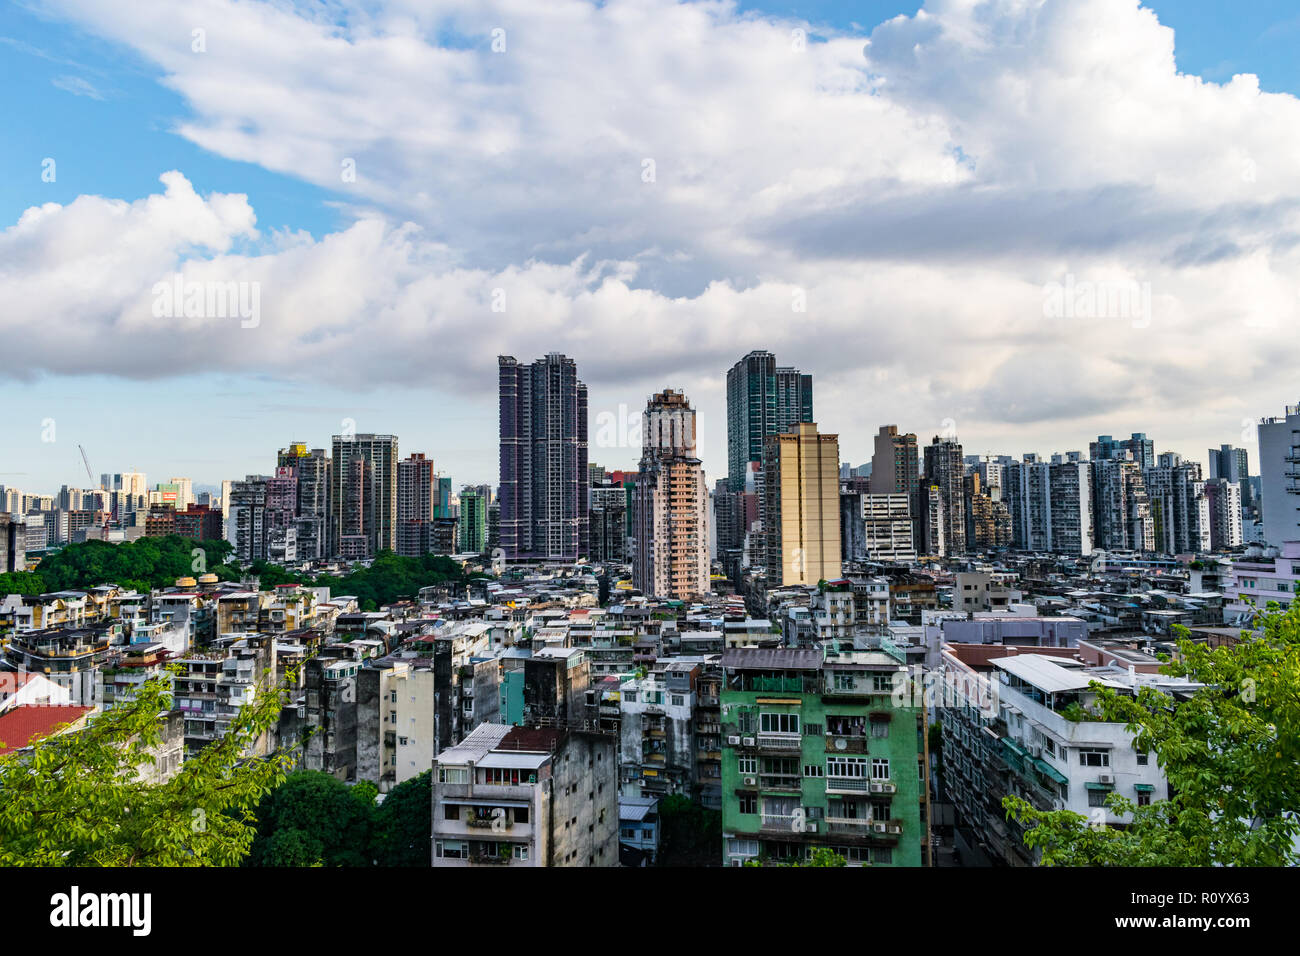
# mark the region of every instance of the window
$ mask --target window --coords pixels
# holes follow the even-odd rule
[[[870,722],[871,734],[872,738],[886,738],[889,734],[889,719],[873,717]]]
[[[743,776],[757,774],[757,757],[738,757],[738,771]]]
[[[1136,761],[1139,766],[1147,766],[1149,762],[1149,753],[1140,751],[1136,753]]]
[[[872,779],[877,780],[886,780],[890,779],[890,773],[889,760],[886,758],[874,758],[872,761]]]
[[[468,782],[468,769],[464,767],[451,766],[451,767],[439,767],[439,781],[444,783],[457,784],[463,784]]]
[[[397,703],[397,692],[395,689],[390,692],[390,699],[392,703]]]
[[[1109,767],[1109,750],[1085,749],[1080,749],[1079,753],[1080,765],[1088,767]]]
[[[871,849],[871,856],[873,864],[892,864],[892,848],[886,847],[877,847]]]
[[[836,671],[833,675],[833,686],[835,690],[842,691],[853,691],[855,684],[853,672],[842,671]]]
[[[894,675],[890,674],[875,674],[872,679],[873,685],[873,689],[877,692],[892,692],[894,683]]]
[[[1151,794],[1148,792],[1139,792],[1136,796],[1136,805],[1140,807],[1150,806],[1151,801]]]
[[[515,845],[513,849],[513,854],[515,859],[523,861],[528,861],[528,847],[525,845]]]
[[[529,822],[529,808],[525,807],[516,807],[514,810],[514,821],[520,823],[525,823]]]
[[[672,695],[672,706],[684,706],[684,697],[681,695]]]
[[[739,798],[739,812],[743,814],[752,814],[757,813],[757,796],[754,794],[742,794]]]
[[[803,769],[803,775],[806,777],[824,777],[825,773],[824,768],[818,765],[805,765]]]
[[[460,816],[460,809],[459,805],[451,804],[444,805],[444,819],[449,820],[459,820]]]
[[[808,736],[821,736],[823,733],[823,726],[820,724],[806,723],[804,726],[804,733]]]
[[[1106,799],[1111,791],[1100,789],[1088,789],[1088,807],[1104,807]]]
[[[874,820],[882,822],[890,820],[891,801],[885,800],[873,800],[871,803],[872,816]]]
[[[796,735],[800,733],[800,719],[798,714],[762,712],[760,716],[760,732],[768,734],[791,734]]]
[[[732,856],[757,856],[759,853],[759,845],[757,840],[751,839],[731,839],[729,842],[729,851]]]
[[[1056,756],[1056,746],[1053,740],[1048,737],[1042,737],[1042,745],[1045,752],[1052,756]]]
[[[436,855],[439,857],[453,859],[464,859],[468,857],[467,844],[463,841],[438,841],[436,845]]]
[[[637,693],[634,691],[626,691],[624,694],[624,700],[629,703],[637,703]]]
[[[867,758],[859,758],[835,756],[827,756],[826,761],[826,775],[831,777],[852,778],[864,779],[867,775]]]
[[[398,742],[400,746],[406,746],[408,742],[408,738],[405,736],[398,736]]]
[[[390,723],[395,725],[397,722],[397,711],[390,711]]]

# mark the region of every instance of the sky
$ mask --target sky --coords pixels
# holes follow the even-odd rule
[[[0,181],[0,484],[35,493],[86,483],[81,445],[94,473],[143,470],[151,483],[185,475],[201,486],[272,469],[276,449],[298,440],[318,448],[346,429],[398,434],[402,453],[424,452],[458,484],[496,481],[496,356],[573,355],[590,393],[591,460],[615,469],[636,464],[636,423],[650,393],[680,387],[698,408],[701,454],[710,480],[725,475],[725,369],[755,347],[814,375],[815,418],[853,465],[870,460],[872,435],[887,422],[922,437],[955,433],[971,455],[1084,450],[1095,435],[1147,432],[1158,449],[1205,462],[1207,447],[1256,444],[1252,422],[1296,402],[1300,258],[1300,12],[1290,1],[976,0],[750,3],[649,0],[435,0],[292,2],[54,0],[0,5],[0,98],[6,119]],[[243,295],[243,310],[223,310],[213,290]]]

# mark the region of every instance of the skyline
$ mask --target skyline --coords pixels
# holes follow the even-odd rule
[[[791,3],[566,2],[545,15],[511,0],[300,9],[263,3],[143,3],[114,16],[79,0],[0,10],[15,147],[0,158],[0,330],[16,353],[0,367],[0,483],[46,491],[77,481],[82,443],[96,470],[191,475],[199,485],[263,471],[273,450],[296,438],[319,447],[350,418],[359,431],[391,432],[464,484],[494,480],[494,356],[562,352],[576,360],[592,393],[591,416],[638,414],[648,396],[667,386],[690,394],[699,412],[701,455],[710,479],[725,475],[725,368],[755,347],[818,376],[818,427],[839,435],[846,461],[867,461],[876,427],[891,422],[921,438],[954,429],[971,455],[1076,449],[1098,434],[1143,431],[1193,461],[1224,442],[1258,453],[1250,424],[1296,400],[1290,375],[1300,349],[1285,333],[1300,314],[1300,120],[1300,78],[1289,52],[1300,25],[1285,3],[1259,3],[1221,23],[1210,3],[1084,0],[976,8],[965,2]],[[157,287],[176,278],[256,292],[256,320],[159,307]],[[592,461],[631,469],[639,450],[592,446]],[[1078,287],[1098,295],[1082,304],[1056,293]]]
[[[1249,430],[1244,425],[1237,441],[1226,438],[1195,451],[1182,448],[1135,422],[1134,427],[1115,427],[1043,448],[978,448],[966,440],[956,423],[941,422],[929,431],[906,421],[884,421],[859,427],[856,435],[866,435],[865,441],[846,442],[845,432],[822,420],[823,386],[815,369],[802,369],[813,376],[816,395],[814,421],[822,432],[839,435],[842,463],[858,466],[872,461],[874,435],[882,425],[897,425],[901,434],[916,433],[919,452],[935,437],[954,437],[962,446],[964,456],[1009,456],[1018,462],[1024,454],[1036,453],[1046,460],[1053,454],[1079,451],[1087,458],[1089,444],[1103,434],[1123,439],[1134,433],[1144,433],[1155,442],[1155,455],[1174,451],[1186,461],[1198,461],[1209,476],[1209,451],[1223,445],[1246,449],[1252,474],[1257,474],[1258,446],[1253,422],[1281,415],[1292,402],[1287,400],[1253,418]],[[347,418],[338,420],[334,430],[325,436],[294,434],[264,451],[245,451],[245,461],[270,463],[240,471],[236,469],[211,477],[199,471],[188,475],[179,464],[192,459],[161,457],[151,467],[136,461],[100,461],[93,446],[86,446],[95,475],[132,471],[145,473],[151,486],[175,474],[192,479],[195,488],[220,488],[222,480],[239,480],[248,475],[274,474],[275,453],[295,441],[329,452],[332,438],[346,427]],[[642,448],[639,437],[641,414],[654,392],[637,404],[625,403],[622,409],[592,401],[588,417],[588,461],[609,470],[636,471]],[[465,477],[445,464],[446,454],[426,444],[409,443],[398,429],[384,427],[382,412],[353,422],[355,434],[392,434],[398,439],[401,458],[420,453],[432,459],[438,472],[452,479],[455,490],[466,485],[497,484],[499,473]],[[709,485],[727,476],[725,389],[726,369],[719,374],[722,381],[721,409],[713,426],[697,410],[702,403],[695,400],[702,461]],[[0,487],[15,488],[27,494],[56,494],[61,486],[84,488],[74,477],[86,473],[75,441],[57,439],[43,443],[52,456],[71,450],[76,465],[71,477],[38,486],[25,474],[0,472]],[[497,458],[497,425],[494,413],[490,438],[471,449],[478,457]],[[612,436],[614,444],[599,444],[603,436]],[[575,360],[580,377],[586,375],[583,364]],[[831,409],[832,418],[844,413]]]

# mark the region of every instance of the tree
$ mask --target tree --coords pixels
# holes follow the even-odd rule
[[[722,857],[722,836],[721,813],[706,808],[682,795],[674,794],[659,799],[660,842],[656,866],[712,866],[720,864]]]
[[[241,710],[228,733],[185,761],[177,774],[162,785],[142,782],[140,769],[155,764],[154,749],[162,742],[161,719],[173,706],[167,679],[160,677],[145,681],[133,699],[92,718],[85,728],[45,737],[28,751],[18,750],[0,759],[0,866],[133,866],[236,865],[248,852],[255,834],[253,811],[261,798],[283,779],[290,760],[284,754],[250,760],[246,755],[250,746],[276,723],[286,695],[281,688],[267,688]]]
[[[369,842],[374,810],[374,785],[355,791],[333,776],[317,771],[298,771],[290,775],[273,791],[265,797],[257,808],[257,836],[245,865],[255,866],[302,866],[304,858],[323,866],[370,866]]]
[[[432,801],[432,771],[425,771],[418,776],[402,782],[392,789],[375,812],[371,843],[371,855],[376,865],[394,867],[428,867],[431,861]]]
[[[1274,866],[1295,863],[1294,842],[1300,831],[1300,620],[1299,601],[1282,615],[1272,603],[1257,634],[1244,634],[1237,644],[1215,648],[1189,640],[1187,628],[1178,628],[1180,657],[1162,667],[1164,671],[1208,686],[1179,703],[1167,695],[1146,687],[1130,698],[1102,688],[1097,697],[1101,719],[1125,723],[1136,748],[1153,753],[1169,781],[1171,796],[1141,808],[1115,793],[1106,802],[1113,812],[1132,815],[1127,828],[1091,826],[1085,817],[1068,811],[1038,811],[1021,798],[1007,797],[1003,802],[1009,816],[1027,827],[1025,846],[1038,850],[1045,865],[1194,866],[1229,865]]]

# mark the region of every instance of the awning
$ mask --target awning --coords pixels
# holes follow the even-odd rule
[[[1020,746],[1014,742],[1011,738],[1003,737],[1002,739],[1002,743],[1005,747],[1013,752],[1017,756],[1022,758],[1027,756],[1027,752]]]
[[[1084,787],[1089,790],[1100,791],[1110,791],[1114,789],[1113,785],[1096,782],[1085,782]]]
[[[1135,784],[1134,789],[1138,792],[1146,792],[1144,793],[1154,792],[1154,786],[1147,784]]]
[[[1035,758],[1033,762],[1036,768],[1043,774],[1057,783],[1062,784],[1068,783],[1068,779],[1055,768],[1040,758]]]

